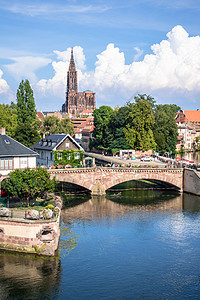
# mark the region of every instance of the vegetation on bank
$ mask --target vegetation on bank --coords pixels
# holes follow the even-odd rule
[[[45,193],[54,191],[56,182],[55,179],[50,180],[50,175],[46,169],[41,168],[31,169],[27,168],[23,170],[18,169],[14,171],[10,172],[8,177],[1,182],[1,188],[4,192],[9,193],[10,196],[15,196],[19,199],[26,200],[29,206],[31,201],[34,203],[38,197],[44,198]]]

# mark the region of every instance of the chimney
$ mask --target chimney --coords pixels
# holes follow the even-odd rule
[[[1,135],[5,135],[5,127],[0,127],[0,133]]]

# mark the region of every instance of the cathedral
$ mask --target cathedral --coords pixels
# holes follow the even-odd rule
[[[66,100],[64,104],[62,106],[62,112],[68,113],[71,117],[76,117],[80,115],[82,111],[86,110],[91,111],[92,111],[96,108],[95,105],[95,93],[92,93],[94,92],[88,90],[83,92],[78,92],[77,73],[73,55],[73,48],[71,51],[71,56],[68,73],[67,74],[67,85]]]

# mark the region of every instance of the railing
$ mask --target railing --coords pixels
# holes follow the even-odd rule
[[[1,220],[9,218],[10,219],[14,219],[31,220],[51,220],[56,218],[56,216],[54,212],[53,211],[52,217],[47,219],[47,218],[44,217],[42,211],[38,211],[38,216],[34,217],[36,218],[31,218],[28,213],[28,210],[13,209],[9,209],[9,213],[4,215],[1,215],[0,213],[0,218]]]

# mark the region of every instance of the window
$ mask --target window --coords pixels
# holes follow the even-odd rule
[[[53,155],[51,151],[50,155],[50,159],[52,162],[53,158]]]
[[[12,159],[9,159],[8,161],[8,165],[9,169],[12,169],[13,165],[12,163]]]
[[[4,161],[5,160],[1,159],[1,169],[4,169]]]
[[[5,159],[4,164],[5,169],[8,169],[8,159]]]
[[[81,153],[77,152],[75,154],[75,159],[80,159],[80,154]]]
[[[61,160],[62,158],[62,152],[58,152],[58,159]]]
[[[0,169],[2,170],[6,169],[6,170],[10,169],[8,170],[12,170],[13,166],[13,159],[11,158],[7,158],[5,159],[1,159],[0,162]]]
[[[67,155],[67,159],[70,160],[71,158],[71,154],[69,152]]]
[[[65,144],[66,148],[69,148],[69,142],[65,142],[67,143]]]
[[[27,168],[28,164],[27,157],[21,157],[20,160],[20,168],[23,168],[21,169],[26,168]]]

